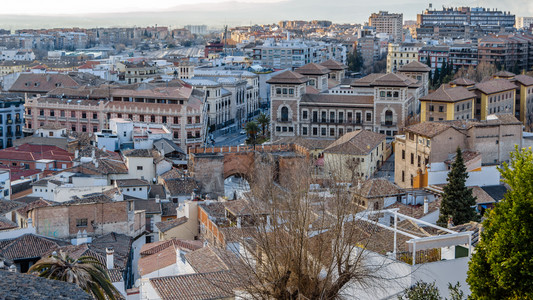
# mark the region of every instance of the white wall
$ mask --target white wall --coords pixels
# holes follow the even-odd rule
[[[481,171],[468,172],[469,177],[467,179],[466,186],[477,186],[500,185],[500,174],[496,166],[484,166]],[[448,170],[444,171],[432,171],[428,172],[428,185],[446,184],[447,180]]]
[[[121,191],[124,195],[128,195],[134,197],[142,199],[148,199],[148,191],[149,187],[147,186],[136,186],[134,187],[121,187]]]
[[[127,157],[126,162],[128,169],[128,178],[135,178],[149,180],[147,181],[151,182],[152,178],[155,178],[155,167],[153,163],[153,157]],[[142,170],[138,170],[138,166],[142,166]]]

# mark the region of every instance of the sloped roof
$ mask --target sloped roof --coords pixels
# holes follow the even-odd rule
[[[476,82],[473,81],[463,77],[461,77],[449,82],[452,84],[454,84],[458,86],[471,86],[475,84]]]
[[[427,137],[431,138],[441,133],[450,128],[454,127],[450,124],[439,122],[423,122],[425,123],[420,123],[409,126],[405,128],[405,130],[411,132]]]
[[[407,87],[415,83],[414,80],[402,75],[394,73],[389,73],[378,78],[371,83],[371,85],[376,86],[388,86]]]
[[[373,178],[363,182],[360,189],[354,192],[368,199],[373,198],[377,198],[394,196],[401,195],[405,193],[405,191],[395,184],[383,178]]]
[[[311,79],[309,79],[298,73],[288,70],[287,70],[270,78],[270,79],[266,81],[266,83],[273,84],[281,83],[282,85],[283,83],[290,84],[302,84],[307,82]]]
[[[496,77],[509,78],[516,76],[514,75],[516,74],[507,71],[500,71],[496,73],[492,76]]]
[[[148,186],[151,184],[147,181],[142,179],[118,179],[114,181],[117,183],[117,187],[123,187],[142,186]]]
[[[0,256],[11,260],[32,258],[36,258],[40,257],[48,251],[59,248],[61,246],[66,245],[69,243],[49,238],[40,236],[33,234],[26,234],[14,239],[0,241]]]
[[[383,134],[373,132],[365,130],[357,130],[345,134],[334,142],[324,149],[323,153],[331,153],[351,155],[366,155],[369,153],[382,142],[385,140],[386,136]]]
[[[80,85],[69,76],[65,74],[47,74],[22,73],[13,84],[10,89],[10,91],[15,92],[36,92],[45,93],[50,91],[58,87],[74,87]]]
[[[524,75],[516,75],[514,78],[516,82],[518,82],[523,85],[528,86],[532,86],[533,84],[533,78],[532,76]]]
[[[140,254],[142,256],[146,256],[155,254],[169,247],[176,247],[192,251],[202,248],[202,241],[193,240],[172,239],[145,244],[141,247]]]
[[[11,200],[0,199],[0,215],[4,215],[15,210],[17,210],[26,206],[26,204],[24,203]]]
[[[160,138],[162,139],[154,140],[153,143],[154,147],[161,152],[162,149],[166,155],[167,154],[173,152],[177,152],[181,154],[186,154],[180,147],[170,140],[169,140],[165,138]]]
[[[171,196],[182,195],[190,195],[196,190],[200,189],[200,183],[196,179],[189,177],[183,178],[174,178],[164,179],[164,183],[169,192]]]
[[[323,75],[327,74],[331,72],[327,67],[314,63],[309,63],[305,65],[294,70],[298,73],[305,75]]]
[[[443,84],[438,89],[431,93],[420,98],[421,101],[430,101],[451,102],[455,102],[468,99],[475,98],[476,94],[462,86],[450,87]]]
[[[326,61],[319,64],[330,70],[339,71],[343,70],[347,68],[347,66],[335,60],[330,59]]]
[[[476,197],[476,203],[479,204],[495,203],[497,201],[493,198],[479,186],[473,186],[472,188],[471,186],[473,196]]]
[[[186,223],[187,223],[188,219],[187,217],[182,217],[176,219],[160,222],[158,222],[154,225],[159,229],[160,232],[165,232],[169,230],[177,227]]]
[[[0,270],[0,278],[3,278],[0,282],[0,289],[5,297],[7,298],[1,297],[5,299],[45,299],[68,300],[91,300],[94,298],[75,284],[57,280],[53,280],[28,274],[23,274],[15,272],[9,272]]]
[[[483,82],[475,84],[475,88],[485,94],[491,94],[508,90],[516,89],[516,85],[510,82],[509,80],[505,79],[492,79],[494,80],[490,80]]]
[[[239,287],[241,283],[233,273],[226,271],[219,271],[221,272],[188,274],[186,275],[151,278],[150,282],[162,300],[194,300],[221,299],[234,297],[233,290]]]
[[[236,255],[229,251],[211,247],[212,246],[208,246],[185,254],[186,259],[192,267],[197,273],[206,273],[231,270],[229,269],[236,264],[232,261],[232,257],[233,258],[237,259]]]
[[[431,69],[428,65],[421,63],[418,61],[414,60],[405,65],[401,66],[398,70],[398,71],[403,72],[429,72],[432,70]]]
[[[0,231],[3,230],[11,229],[19,227],[18,226],[18,225],[10,220],[4,217],[5,216],[0,216]]]

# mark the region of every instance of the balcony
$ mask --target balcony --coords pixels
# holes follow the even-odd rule
[[[381,126],[384,127],[396,127],[397,125],[397,123],[395,122],[381,122]]]
[[[292,123],[292,120],[286,119],[278,118],[277,117],[276,122],[281,123]]]

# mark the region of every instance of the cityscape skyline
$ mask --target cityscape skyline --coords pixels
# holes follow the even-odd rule
[[[400,3],[395,1],[380,1],[361,7],[361,1],[340,0],[330,4],[325,9],[321,0],[276,0],[272,1],[260,0],[202,0],[193,2],[188,0],[174,1],[163,0],[148,4],[144,1],[114,1],[110,3],[99,0],[92,6],[88,7],[69,3],[67,6],[65,1],[42,2],[29,0],[24,7],[17,3],[4,3],[4,13],[0,15],[0,28],[11,29],[67,27],[93,27],[144,26],[157,24],[161,26],[181,26],[189,24],[204,24],[214,27],[275,23],[287,19],[299,19],[303,20],[324,19],[339,23],[363,23],[368,21],[368,14],[382,10],[385,6],[389,12],[404,13],[404,20],[416,20],[416,15],[428,7],[429,1],[414,0]],[[533,3],[526,0],[504,1],[489,0],[487,1],[431,1],[434,8],[457,6],[481,6],[509,11],[519,16],[533,13]]]

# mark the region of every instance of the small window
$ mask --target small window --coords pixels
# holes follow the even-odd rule
[[[79,227],[87,227],[88,222],[87,218],[83,218],[81,219],[76,219],[76,226]]]
[[[143,166],[137,166],[137,170],[143,170]]]

